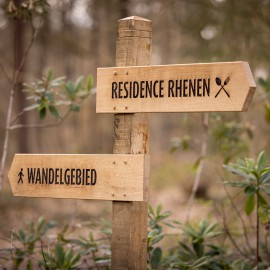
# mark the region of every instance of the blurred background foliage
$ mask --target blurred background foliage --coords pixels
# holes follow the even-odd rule
[[[248,112],[244,113],[211,113],[206,118],[200,113],[184,114],[152,114],[150,147],[151,157],[151,200],[153,204],[162,203],[166,209],[174,210],[181,220],[184,216],[184,208],[192,189],[195,176],[204,160],[197,192],[196,209],[191,217],[199,219],[214,216],[215,203],[227,197],[220,180],[224,175],[222,164],[243,156],[256,156],[263,148],[269,155],[270,143],[270,49],[270,0],[264,0],[90,0],[40,0],[34,1],[13,0],[0,0],[0,116],[0,141],[3,142],[10,87],[10,83],[5,73],[12,77],[13,67],[17,68],[31,40],[33,30],[39,30],[23,69],[15,96],[14,117],[32,104],[25,91],[18,91],[27,83],[26,88],[35,96],[36,92],[31,88],[32,82],[37,82],[43,77],[49,80],[65,77],[67,94],[71,92],[81,83],[82,75],[86,80],[82,89],[82,96],[88,89],[91,93],[80,107],[71,107],[71,112],[80,110],[79,114],[73,113],[58,126],[52,126],[47,128],[17,129],[11,132],[6,171],[8,171],[14,153],[112,153],[113,123],[113,115],[99,115],[95,113],[95,81],[87,77],[90,73],[95,79],[97,67],[114,67],[117,20],[134,15],[153,20],[153,49],[152,64],[173,64],[220,61],[249,61],[257,84],[257,89]],[[0,232],[1,237],[7,236],[10,229],[17,226],[22,221],[44,215],[48,218],[54,218],[63,222],[71,222],[75,218],[87,219],[110,215],[110,203],[67,200],[13,198],[7,179],[5,179],[4,189],[0,194],[0,209],[1,213]],[[49,124],[66,111],[55,109],[55,104],[50,104],[46,108],[50,111],[45,118],[42,112],[42,107],[39,111],[32,107],[18,119],[17,124],[26,125],[42,121]],[[51,95],[47,95],[49,102],[53,102]],[[71,100],[68,105],[77,103]],[[53,79],[49,77],[52,69]]]

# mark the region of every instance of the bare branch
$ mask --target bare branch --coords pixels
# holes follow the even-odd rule
[[[248,247],[250,252],[252,252],[252,250],[253,250],[251,246],[248,238],[247,227],[243,218],[240,212],[236,206],[231,196],[228,191],[226,186],[224,185],[222,186],[224,187],[227,197],[229,200],[231,204],[233,209],[236,213],[239,218],[242,225],[243,230],[244,234],[244,238],[247,246]]]
[[[11,125],[9,128],[10,132],[12,130],[23,128],[44,128],[60,126],[69,115],[70,114],[72,110],[70,109],[69,109],[64,116],[57,121],[58,122],[50,123],[43,123],[25,124],[21,124]]]
[[[227,222],[226,215],[222,204],[222,212],[223,226],[226,234],[235,248],[241,256],[246,257],[246,254],[243,252],[242,251],[239,247],[237,243],[231,233],[228,227]]]
[[[4,180],[4,175],[7,152],[9,141],[9,137],[11,129],[11,119],[14,100],[15,90],[16,85],[19,79],[26,60],[28,56],[34,42],[37,36],[39,28],[41,27],[36,28],[38,29],[33,29],[31,38],[30,42],[26,50],[25,51],[18,68],[16,72],[16,60],[14,63],[14,67],[12,81],[12,85],[10,93],[8,108],[6,122],[6,127],[4,140],[3,147],[1,162],[0,167],[0,190],[2,189],[2,185]],[[42,17],[40,23],[41,26],[42,21]],[[16,53],[14,52],[15,57],[16,57]],[[15,45],[14,48],[15,50]]]
[[[40,19],[39,26],[40,27],[36,28],[32,27],[32,31],[31,39],[25,51],[19,66],[17,70],[17,74],[15,71],[14,76],[14,83],[17,83],[19,81],[22,69],[23,69],[24,65],[30,51],[37,36],[41,25],[43,20],[42,16]],[[32,22],[31,25],[32,26]]]

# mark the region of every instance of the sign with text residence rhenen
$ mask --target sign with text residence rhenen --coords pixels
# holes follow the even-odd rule
[[[225,62],[221,63],[191,64],[177,65],[127,67],[99,68],[97,72],[97,105],[96,109],[97,113],[124,113],[147,112],[191,112],[246,111],[255,91],[256,86],[248,62]]]

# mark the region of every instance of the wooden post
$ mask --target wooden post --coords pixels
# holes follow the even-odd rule
[[[148,199],[144,202],[113,202],[113,207],[112,228],[113,232],[112,237],[112,270],[129,269],[147,269],[147,224],[148,220],[147,203]],[[138,17],[130,17],[119,20],[116,47],[116,66],[142,66],[150,64],[152,44],[152,22],[148,20]],[[114,135],[113,154],[147,154],[149,151],[149,114],[143,113],[135,114],[115,114],[114,119]]]

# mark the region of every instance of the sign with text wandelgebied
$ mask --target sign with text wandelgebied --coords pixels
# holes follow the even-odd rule
[[[120,201],[143,201],[148,199],[149,155],[128,155],[124,154],[110,155],[48,155],[16,154],[14,158],[8,175],[14,196],[37,197],[64,198],[87,199],[115,200]]]
[[[248,62],[225,62],[223,63],[191,64],[179,65],[128,67],[99,68],[97,71],[97,102],[96,109],[97,113],[125,113],[148,112],[191,112],[246,111],[253,96],[256,86]]]

